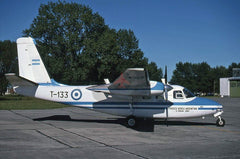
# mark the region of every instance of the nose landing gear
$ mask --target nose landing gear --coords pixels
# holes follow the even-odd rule
[[[223,127],[225,125],[225,121],[221,116],[221,115],[223,112],[224,111],[220,111],[216,113],[215,112],[214,117],[218,118],[216,122],[216,125],[220,127]]]
[[[220,117],[222,116],[218,116],[218,118],[216,122],[216,125],[220,127],[223,127],[225,124],[225,120],[222,118]]]

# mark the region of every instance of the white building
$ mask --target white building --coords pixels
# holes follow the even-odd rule
[[[230,97],[240,97],[240,77],[229,77],[225,78],[220,78],[220,93],[221,97],[227,96]]]

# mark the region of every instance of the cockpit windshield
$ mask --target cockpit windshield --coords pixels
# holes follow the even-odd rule
[[[188,98],[195,97],[195,96],[191,91],[186,88],[184,88],[183,91],[184,93],[186,98]]]

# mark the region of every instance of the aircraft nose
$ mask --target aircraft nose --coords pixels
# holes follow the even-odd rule
[[[194,100],[193,101],[194,106],[195,105],[206,106],[210,106],[215,109],[218,108],[218,109],[222,109],[223,106],[217,102],[213,100],[205,98],[198,97]]]
[[[204,98],[200,98],[199,96],[198,101],[199,99],[199,103],[201,106],[205,106],[210,107],[205,109],[217,110],[215,111],[218,112],[222,111],[223,107],[222,105],[215,101],[210,99]]]
[[[198,100],[199,98],[199,103],[201,103],[203,105],[209,105],[218,106],[222,106],[222,105],[215,101],[210,99],[204,98],[199,97]]]

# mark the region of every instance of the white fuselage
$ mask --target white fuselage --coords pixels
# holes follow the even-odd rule
[[[128,125],[133,126],[135,125],[135,117],[152,118],[178,118],[197,117],[212,114],[218,118],[217,124],[221,126],[225,124],[224,120],[221,120],[222,106],[216,102],[208,99],[195,97],[192,93],[182,86],[170,85],[164,82],[150,81],[149,79],[148,72],[143,68],[127,68],[115,81],[101,85],[83,86],[71,86],[60,84],[50,78],[40,55],[35,44],[35,41],[30,37],[23,37],[16,40],[17,41],[19,72],[19,76],[12,74],[6,74],[7,79],[10,81],[16,93],[27,96],[30,96],[42,99],[94,110],[115,115],[124,116],[128,117]]]
[[[183,92],[183,87],[179,86],[173,86],[174,89],[168,92],[169,96],[168,102],[159,96],[135,96],[111,95],[100,92],[96,92],[86,89],[90,86],[76,86],[54,85],[44,84],[36,87],[36,89],[34,97],[46,100],[57,102],[64,104],[85,108],[91,109],[97,111],[120,116],[128,116],[132,115],[137,117],[156,118],[183,118],[198,117],[216,113],[222,110],[222,106],[216,102],[203,98],[194,97],[186,98]],[[182,91],[182,97],[174,98],[173,95],[174,91],[178,92]],[[21,87],[16,89],[16,92],[22,94]],[[24,94],[25,95],[32,96],[29,94]],[[26,90],[26,88],[23,89]]]

